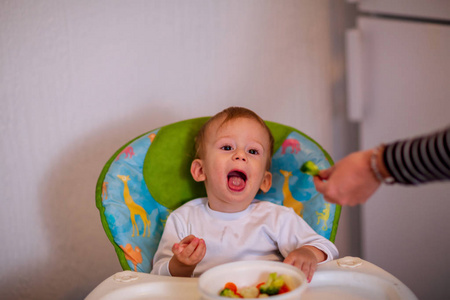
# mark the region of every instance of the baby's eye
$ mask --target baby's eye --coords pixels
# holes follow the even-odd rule
[[[227,151],[233,150],[232,149],[232,147],[228,145],[224,145],[226,146],[222,146],[221,149]]]
[[[255,155],[259,154],[259,151],[255,149],[251,149],[250,148],[249,153]]]

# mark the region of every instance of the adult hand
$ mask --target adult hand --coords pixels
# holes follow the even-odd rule
[[[314,183],[317,191],[323,194],[326,201],[342,205],[348,205],[352,206],[366,202],[371,195],[379,188],[380,183],[375,176],[371,168],[370,161],[373,150],[366,150],[352,153],[344,158],[328,169],[320,171],[318,176],[314,176]]]

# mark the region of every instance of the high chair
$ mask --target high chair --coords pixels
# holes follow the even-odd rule
[[[96,187],[96,205],[99,210],[103,227],[117,254],[123,270],[130,270],[149,273],[152,268],[152,260],[158,246],[167,218],[172,211],[187,201],[207,195],[202,182],[198,183],[193,180],[190,173],[190,165],[195,155],[194,138],[200,128],[210,117],[205,117],[186,120],[164,126],[141,135],[122,146],[108,161],[101,172]],[[300,168],[304,162],[310,160],[316,163],[320,169],[328,168],[334,163],[326,151],[310,137],[291,127],[277,123],[266,121],[275,139],[274,152],[271,169],[272,175],[272,188],[266,193],[259,193],[255,198],[291,207],[319,234],[334,242],[340,215],[341,207],[324,201],[323,196],[315,190],[312,177],[300,172]]]

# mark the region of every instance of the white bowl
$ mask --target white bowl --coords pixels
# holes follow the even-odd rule
[[[277,300],[300,299],[300,295],[304,292],[307,287],[307,282],[306,277],[301,270],[293,266],[281,262],[269,261],[238,261],[217,266],[208,270],[201,275],[199,279],[199,289],[202,299],[207,300],[217,300],[230,299],[225,297],[219,296],[220,291],[222,290],[227,282],[231,282],[235,283],[238,289],[244,287],[255,286],[260,283],[266,281],[270,273],[276,272],[279,275],[287,275],[291,277],[295,288],[289,292],[279,295],[269,297],[269,299]]]

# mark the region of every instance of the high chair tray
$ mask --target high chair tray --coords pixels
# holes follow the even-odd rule
[[[386,299],[395,300],[400,299],[417,300],[417,298],[409,288],[394,276],[372,263],[356,258],[347,257],[319,265],[313,279],[302,296],[302,300],[327,299],[364,300],[371,299]],[[151,299],[172,300],[184,299],[189,300],[200,300],[200,294],[197,289],[198,278],[180,278],[152,275],[138,272],[124,271],[115,274],[105,280],[88,295],[86,300],[116,300],[120,299],[129,300]]]

